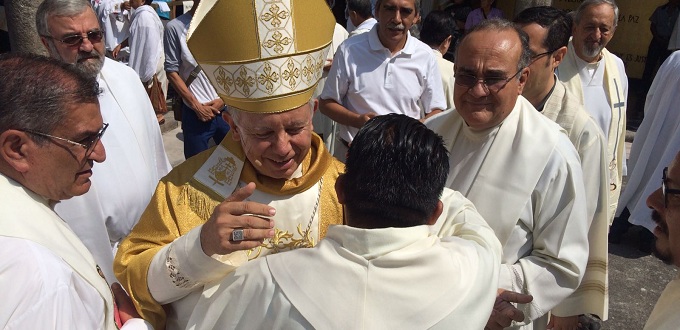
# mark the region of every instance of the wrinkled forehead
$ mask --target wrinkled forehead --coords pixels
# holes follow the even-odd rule
[[[99,22],[93,10],[89,6],[84,8],[84,10],[79,13],[71,15],[49,15],[47,18],[47,26],[51,33],[57,30],[60,32],[86,32],[91,30],[100,29]]]
[[[455,64],[457,71],[472,71],[477,72],[481,69],[484,71],[498,71],[505,72],[514,70],[518,63],[522,49],[520,40],[516,33],[505,33],[508,31],[482,31],[474,32],[463,40],[458,49],[459,55]]]

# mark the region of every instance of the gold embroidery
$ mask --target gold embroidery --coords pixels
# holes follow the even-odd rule
[[[309,55],[305,58],[304,62],[305,64],[302,71],[302,75],[306,83],[311,85],[313,80],[315,77],[315,73],[314,68],[316,67],[316,63],[315,63],[310,55]]]
[[[272,39],[266,40],[264,43],[265,47],[270,48],[274,47],[273,49],[276,53],[281,54],[285,48],[282,46],[286,46],[292,43],[292,39],[288,37],[283,37],[283,36],[282,32],[277,31],[272,34]]]
[[[226,158],[218,158],[218,163],[208,169],[211,174],[209,177],[213,180],[213,184],[218,184],[222,186],[226,184],[229,185],[233,181],[236,168],[236,164],[235,160],[231,156]]]
[[[295,62],[291,59],[290,58],[287,62],[287,68],[282,74],[283,79],[287,81],[291,88],[291,89],[295,89],[295,87],[297,84],[296,78],[300,78],[300,72],[299,68],[295,67]]]
[[[258,76],[258,81],[260,85],[264,85],[265,89],[266,89],[267,93],[272,94],[274,89],[273,83],[278,83],[279,77],[278,72],[273,72],[270,64],[267,61],[264,66],[263,73]]]
[[[271,25],[274,27],[280,27],[283,21],[289,17],[289,12],[285,11],[281,11],[277,4],[273,4],[266,13],[265,13],[260,17],[263,21],[267,22],[271,21]]]
[[[243,95],[247,97],[248,96],[250,95],[250,87],[253,87],[255,83],[255,78],[254,80],[253,76],[249,75],[248,72],[245,67],[242,66],[239,71],[239,76],[235,81],[236,85],[242,89]]]
[[[261,245],[254,249],[251,249],[248,253],[248,258],[251,260],[259,257],[262,253],[263,249],[270,250],[269,253],[276,253],[301,248],[309,248],[314,247],[316,243],[309,231],[305,232],[304,233],[300,223],[297,225],[297,231],[301,238],[295,238],[294,234],[287,231],[284,231],[277,228],[275,230],[275,234],[273,238],[266,240]]]
[[[227,93],[225,94],[229,94],[231,90],[230,86],[234,85],[233,84],[233,80],[230,76],[229,72],[222,67],[221,66],[216,69],[214,73],[215,75],[215,80],[220,87]]]

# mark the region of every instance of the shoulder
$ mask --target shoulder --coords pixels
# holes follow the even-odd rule
[[[441,135],[444,136],[448,130],[447,127],[448,127],[462,118],[460,116],[455,109],[449,109],[451,110],[444,111],[428,118],[424,123],[428,128]]]
[[[174,19],[167,23],[166,28],[165,26],[166,31],[182,31],[186,25],[187,24],[183,18],[186,14],[183,15],[178,17]]]
[[[190,182],[196,173],[210,157],[217,146],[214,146],[186,160],[171,170],[166,176],[161,179],[161,184],[180,186]]]
[[[350,51],[355,48],[364,49],[364,47],[369,47],[368,42],[369,44],[369,35],[370,31],[368,32],[359,34],[347,39],[339,45],[338,51],[342,51],[345,52]]]
[[[135,71],[130,67],[124,64],[111,59],[107,57],[104,62],[104,66],[103,66],[101,71],[102,75],[105,75],[107,79],[120,80],[131,79],[135,81],[139,81],[139,77]]]

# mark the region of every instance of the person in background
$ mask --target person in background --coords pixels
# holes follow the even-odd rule
[[[349,33],[349,37],[364,33],[370,31],[377,22],[373,15],[371,0],[347,0],[347,9],[348,21],[350,21],[355,28]]]
[[[467,31],[481,22],[488,19],[497,18],[503,18],[503,14],[501,10],[497,9],[494,4],[496,0],[480,0],[480,7],[471,11],[468,15],[465,24],[465,30]]]
[[[454,75],[454,64],[442,57],[447,53],[453,39],[453,35],[455,31],[455,21],[453,17],[444,11],[431,11],[423,22],[420,40],[432,48],[433,53],[436,57],[442,80],[442,84],[446,101],[446,109],[450,109],[454,108],[453,93],[455,80]]]

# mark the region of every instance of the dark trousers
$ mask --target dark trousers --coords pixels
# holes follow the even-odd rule
[[[210,139],[214,140],[215,144],[218,144],[224,139],[230,128],[224,119],[219,115],[209,122],[202,122],[193,110],[184,104],[182,106],[182,126],[184,142],[184,154],[186,159],[208,149]]]

